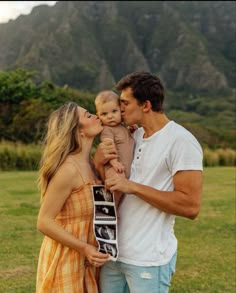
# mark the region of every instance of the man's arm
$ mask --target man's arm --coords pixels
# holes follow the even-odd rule
[[[181,171],[177,172],[174,176],[174,191],[161,191],[151,187],[134,182],[122,177],[117,174],[110,178],[105,181],[106,186],[111,192],[118,190],[124,193],[134,194],[145,201],[157,208],[167,213],[188,218],[191,219],[195,219],[200,211],[202,194],[202,171],[194,170],[188,171]]]

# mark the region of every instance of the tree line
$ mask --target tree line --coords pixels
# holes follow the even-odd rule
[[[18,142],[28,144],[37,144],[41,142],[45,130],[48,117],[51,112],[66,102],[71,101],[77,102],[81,106],[87,109],[91,112],[95,114],[94,100],[96,93],[72,88],[66,85],[61,87],[54,84],[48,81],[42,81],[37,80],[37,72],[20,68],[12,71],[4,71],[0,72],[0,141]],[[225,98],[205,97],[191,95],[187,96],[180,93],[175,93],[167,92],[166,104],[165,107],[168,117],[190,130],[197,138],[200,142],[203,148],[216,149],[236,149],[235,132],[235,112],[232,105],[234,100],[234,96]]]
[[[69,101],[77,102],[80,106],[84,107],[90,111],[94,112],[94,95],[91,93],[70,88],[66,86],[62,87],[57,86],[52,83],[47,81],[37,82],[36,76],[36,72],[23,69],[17,69],[13,71],[5,71],[0,73],[0,139],[12,142],[33,143],[39,143],[45,130],[47,120],[50,113],[63,104]]]
[[[94,100],[96,93],[82,91],[65,86],[60,87],[50,82],[46,81],[41,82],[37,81],[37,73],[33,71],[28,71],[24,69],[17,69],[12,71],[0,72],[0,170],[37,170],[41,154],[41,142],[46,128],[46,124],[50,113],[63,104],[69,101],[73,101],[95,114]],[[182,102],[183,107],[180,107],[180,96],[175,96],[170,93],[169,105],[167,105],[167,113],[169,118],[173,119],[187,128],[197,137],[204,149],[204,166],[235,166],[236,162],[235,139],[233,137],[234,130],[229,127],[225,127],[225,132],[219,130],[219,123],[215,123],[219,117],[214,120],[209,120],[209,115],[204,118],[201,111],[205,111],[206,106],[210,102],[200,98],[196,99],[191,98]],[[95,139],[93,150],[94,151],[99,139]],[[217,103],[215,103],[210,109],[216,109]],[[178,105],[173,104],[176,99],[178,101]],[[232,119],[228,119],[229,125],[232,123]],[[224,117],[230,118],[230,114]],[[195,113],[191,112],[194,107]],[[199,110],[196,114],[196,109]]]

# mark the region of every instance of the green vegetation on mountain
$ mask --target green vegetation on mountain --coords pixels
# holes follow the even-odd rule
[[[90,90],[99,90],[105,87],[112,87],[124,74],[137,70],[148,70],[156,74],[160,75],[169,90],[188,93],[214,95],[225,94],[229,95],[235,87],[236,73],[235,67],[236,61],[235,39],[236,31],[236,22],[235,17],[236,3],[232,1],[111,1],[58,1],[54,7],[43,5],[34,8],[30,15],[22,16],[6,24],[0,24],[0,70],[12,69],[18,67],[38,71],[40,80],[48,80],[61,86],[66,84],[75,88]]]
[[[74,89],[68,86],[60,87],[50,82],[44,81],[40,83],[35,82],[36,73],[32,71],[27,71],[23,69],[18,69],[14,71],[8,71],[0,73],[0,138],[9,141],[20,141],[26,143],[37,143],[41,141],[49,114],[64,103],[68,101],[74,101],[91,112],[95,113],[94,101],[95,93]],[[208,147],[212,149],[221,148],[236,148],[235,138],[236,128],[234,115],[235,111],[233,104],[233,96],[226,99],[223,97],[216,97],[212,99],[206,96],[185,96],[166,92],[166,111],[169,118],[181,124],[191,131],[199,140],[203,147]]]
[[[30,15],[21,15],[16,20],[0,25],[0,138],[12,141],[37,142],[41,139],[47,116],[56,107],[69,100],[74,100],[94,112],[93,98],[99,90],[114,88],[115,83],[125,74],[138,70],[147,70],[160,76],[166,88],[166,110],[169,117],[192,131],[202,144],[211,148],[236,148],[235,100],[236,86],[236,20],[235,16],[236,6],[235,1],[69,1],[58,1],[54,7],[43,5],[34,8]]]

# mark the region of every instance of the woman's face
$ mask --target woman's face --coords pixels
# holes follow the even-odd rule
[[[79,121],[80,131],[87,137],[94,137],[100,133],[103,129],[102,123],[101,122],[97,115],[89,113],[87,110],[81,107],[78,107]]]

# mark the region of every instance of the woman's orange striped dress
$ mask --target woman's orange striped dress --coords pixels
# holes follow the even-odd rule
[[[41,248],[38,265],[36,288],[36,293],[97,293],[98,291],[96,281],[97,269],[86,262],[85,256],[74,250],[62,245],[59,243],[46,236],[45,235]],[[92,192],[90,183],[86,183],[78,189],[74,191],[68,198],[61,212],[55,220],[68,231],[74,235],[79,239],[90,244],[97,245],[96,242],[93,229],[93,217],[94,213]]]

